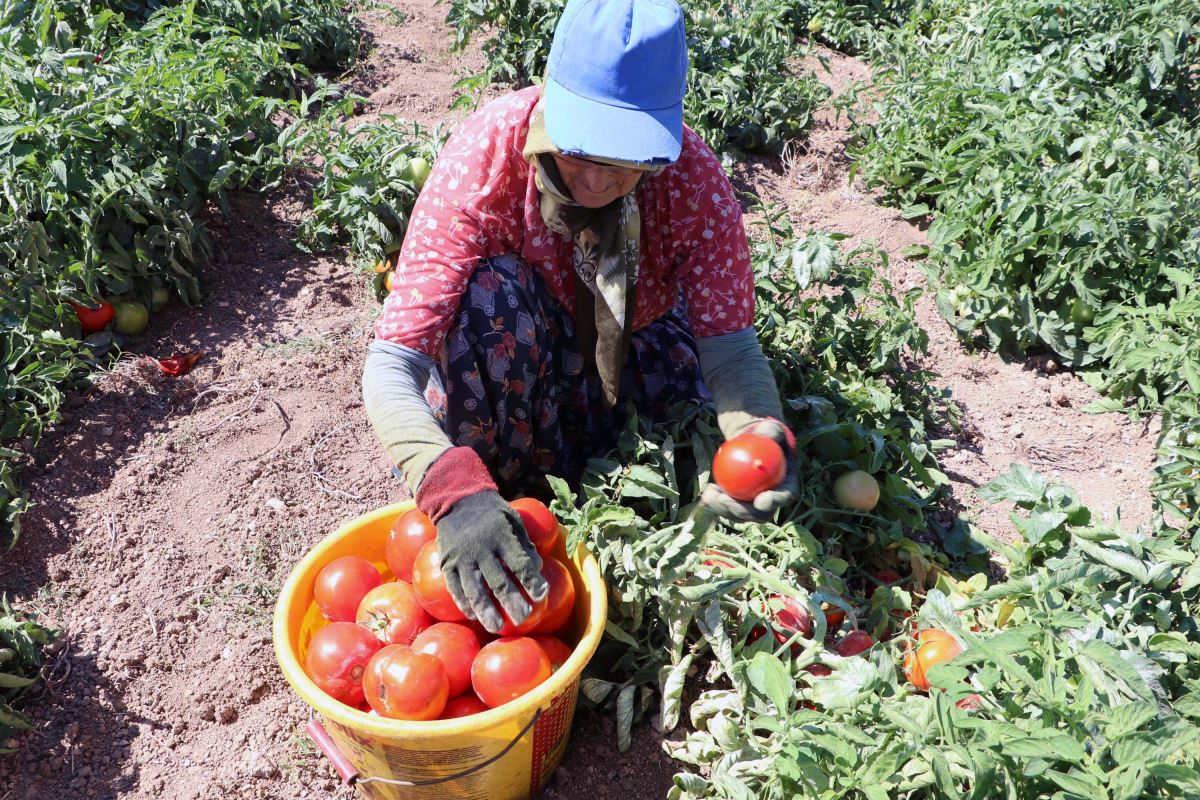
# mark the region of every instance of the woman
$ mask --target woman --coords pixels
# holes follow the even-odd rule
[[[792,455],[795,440],[782,424],[778,392],[753,330],[754,285],[740,208],[716,157],[681,120],[687,61],[682,12],[674,0],[570,0],[556,29],[544,84],[493,101],[461,124],[442,151],[414,209],[363,375],[367,411],[385,448],[414,493],[417,506],[435,521],[446,584],[463,612],[495,632],[502,622],[492,596],[518,624],[531,610],[517,583],[536,601],[547,593],[538,558],[517,516],[500,496],[538,490],[547,473],[576,479],[588,458],[603,454],[616,440],[628,402],[651,420],[680,399],[713,399],[724,436],[750,430],[773,437]],[[727,518],[762,520],[794,496],[794,465],[781,487],[744,504],[709,486],[702,501]]]

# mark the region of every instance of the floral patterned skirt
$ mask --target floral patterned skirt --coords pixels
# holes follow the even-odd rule
[[[514,255],[490,258],[476,268],[447,337],[447,361],[443,375],[433,375],[425,396],[454,444],[473,447],[486,463],[506,498],[521,494],[546,495],[545,473],[575,482],[589,459],[611,451],[627,421],[630,402],[639,416],[651,420],[662,419],[673,404],[690,399],[711,400],[703,379],[681,300],[672,311],[632,335],[628,357],[622,373],[618,406],[607,411],[601,402],[600,379],[594,366],[586,366],[580,353],[571,316],[542,285],[534,270]]]

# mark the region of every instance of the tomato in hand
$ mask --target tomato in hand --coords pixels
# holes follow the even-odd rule
[[[411,582],[414,561],[421,548],[428,542],[435,540],[437,531],[430,518],[414,507],[401,515],[390,530],[386,543],[385,560],[396,579]]]
[[[311,639],[306,655],[306,673],[321,690],[338,701],[353,707],[359,707],[364,701],[362,679],[368,663],[382,645],[371,632],[351,622],[334,622],[318,630]]]
[[[489,709],[474,693],[468,693],[453,698],[448,701],[442,714],[438,719],[454,719],[481,713]]]
[[[314,585],[314,599],[323,616],[333,622],[354,622],[363,596],[382,583],[382,577],[377,568],[367,559],[357,556],[345,556],[332,561],[319,572]]]
[[[418,601],[411,585],[402,581],[382,583],[365,595],[356,614],[356,622],[372,631],[384,644],[397,644],[410,645],[417,635],[433,624],[433,620]]]
[[[370,660],[363,678],[363,688],[368,704],[381,716],[394,719],[413,720],[429,720],[437,718],[443,711],[449,696],[448,678],[442,662],[434,656],[415,652],[406,645],[390,645],[378,651]]]
[[[478,697],[491,709],[524,695],[549,678],[552,673],[551,663],[546,653],[534,639],[526,637],[503,637],[486,645],[481,649],[472,666],[472,685]]]
[[[431,616],[440,621],[458,622],[466,619],[466,615],[456,605],[446,586],[444,577],[441,569],[440,556],[436,541],[430,541],[421,547],[414,562],[412,572],[413,579],[412,584],[419,602]]]
[[[870,635],[863,631],[859,630],[854,630],[845,635],[833,648],[838,654],[844,657],[849,657],[857,655],[869,649],[874,644],[874,640]]]
[[[724,491],[736,500],[751,501],[761,493],[774,488],[785,478],[787,467],[783,450],[775,440],[758,434],[744,433],[725,441],[718,449],[713,460],[712,471],[713,478]]]
[[[920,691],[928,691],[930,687],[927,675],[928,670],[934,666],[953,659],[963,651],[962,647],[952,635],[945,631],[937,629],[928,629],[918,633],[916,646],[905,655],[904,670],[909,682]]]
[[[544,559],[555,557],[562,541],[558,522],[546,505],[535,498],[526,497],[511,501],[510,505],[519,515],[531,542]]]
[[[548,607],[548,597],[540,601],[533,601],[521,588],[521,594],[530,606],[530,611],[520,624],[514,624],[505,609],[497,601],[495,604],[501,614],[502,626],[496,635],[500,637],[522,636],[532,633],[539,626],[545,615]]]
[[[83,334],[88,335],[102,331],[113,321],[115,314],[115,309],[112,304],[100,299],[98,308],[93,309],[77,304],[71,304],[79,322]]]
[[[420,633],[411,644],[414,652],[423,653],[437,657],[443,663],[449,683],[449,697],[457,697],[471,687],[471,668],[474,660],[480,649],[480,643],[474,631],[462,624],[445,622],[438,622]]]
[[[556,671],[564,665],[573,652],[570,646],[558,637],[549,635],[535,635],[529,638],[534,639],[545,652],[550,661],[552,670]]]
[[[571,620],[575,608],[576,594],[573,579],[567,567],[554,558],[547,558],[543,564],[542,575],[546,578],[549,588],[545,602],[545,611],[540,620],[531,630],[536,633],[554,634],[563,629]]]

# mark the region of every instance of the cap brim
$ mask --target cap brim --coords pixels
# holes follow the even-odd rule
[[[564,153],[649,164],[671,163],[678,159],[682,144],[682,103],[672,108],[649,111],[612,106],[582,97],[569,91],[553,80],[546,80],[543,89],[546,131],[552,143]]]

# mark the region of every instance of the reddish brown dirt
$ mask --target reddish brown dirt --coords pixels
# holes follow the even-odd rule
[[[149,334],[132,349],[142,355],[201,349],[205,358],[188,378],[170,380],[131,356],[66,408],[66,420],[45,438],[24,478],[37,506],[26,516],[24,536],[4,560],[4,591],[63,631],[47,688],[30,706],[38,728],[21,739],[22,754],[0,760],[0,800],[44,798],[351,798],[300,732],[310,713],[283,682],[270,647],[269,616],[283,578],[300,555],[339,523],[396,498],[396,488],[362,410],[358,374],[376,308],[364,279],[337,259],[301,255],[291,244],[305,198],[285,193],[267,198],[236,196],[229,218],[212,217],[217,256],[202,272],[207,300],[203,309],[175,308],[157,318]],[[991,531],[1008,530],[1003,511],[982,509],[969,490],[1020,460],[1070,481],[1098,508],[1123,507],[1133,519],[1145,520],[1148,507],[1144,485],[1154,435],[1113,417],[1084,417],[1076,410],[1092,393],[1070,375],[1041,376],[1031,367],[964,351],[927,300],[919,310],[933,342],[924,363],[940,371],[964,410],[971,434],[947,460],[959,500]],[[899,248],[921,240],[922,233],[845,181],[844,131],[825,115],[804,148],[780,163],[760,162],[739,176],[768,198],[787,203],[798,223],[874,239],[895,257],[891,278],[902,288],[922,284],[921,272],[898,257]],[[397,0],[409,19],[398,29],[377,16],[367,23],[376,45],[354,86],[372,98],[366,115],[394,114],[430,125],[457,118],[447,110],[461,66],[481,63],[477,49],[451,56],[441,7],[424,0]],[[630,753],[617,754],[610,718],[581,710],[566,761],[546,795],[559,800],[664,797],[674,769],[650,726],[640,728]],[[867,74],[861,64],[829,53],[835,87]]]

